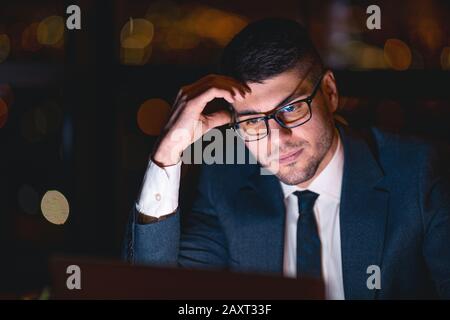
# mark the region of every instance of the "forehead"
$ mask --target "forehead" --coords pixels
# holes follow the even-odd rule
[[[251,110],[263,113],[270,111],[274,108],[287,97],[296,91],[298,97],[302,93],[307,93],[311,85],[297,69],[292,69],[267,80],[262,83],[247,83],[251,90],[251,93],[247,95],[243,101],[236,102],[233,106],[236,112]]]

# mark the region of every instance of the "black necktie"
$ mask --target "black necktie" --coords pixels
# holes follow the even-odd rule
[[[299,216],[297,224],[297,278],[307,277],[320,279],[322,274],[321,269],[321,244],[316,221],[313,209],[314,204],[319,195],[313,192],[307,190],[305,191],[297,191],[293,193],[298,197],[299,211]]]

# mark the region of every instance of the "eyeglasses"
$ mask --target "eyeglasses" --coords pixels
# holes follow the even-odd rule
[[[251,118],[240,121],[235,120],[232,126],[239,136],[246,141],[256,141],[266,137],[269,133],[269,128],[268,121],[273,118],[281,127],[291,129],[302,125],[309,121],[312,117],[311,104],[320,86],[323,76],[323,74],[315,85],[311,95],[302,99],[294,101],[286,105],[280,107],[264,116]]]

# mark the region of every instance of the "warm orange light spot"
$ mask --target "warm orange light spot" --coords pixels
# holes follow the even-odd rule
[[[64,35],[64,29],[65,27],[63,18],[59,16],[50,16],[41,21],[38,26],[37,33],[37,39],[40,44],[44,45],[48,45],[52,46],[58,44],[62,39]]]
[[[153,38],[154,33],[154,29],[153,24],[149,21],[145,19],[135,19],[131,18],[124,26],[121,31],[120,38],[122,48],[138,49],[142,49],[149,45]]]
[[[6,124],[8,116],[8,107],[5,101],[1,98],[0,99],[0,128],[4,127],[5,123]]]
[[[206,7],[200,7],[194,11],[190,17],[193,28],[198,35],[204,38],[208,38],[214,40],[219,45],[223,46],[239,31],[247,24],[247,21],[239,16],[235,15],[219,10]]]
[[[131,18],[123,27],[121,31],[120,38],[121,47],[120,54],[120,59],[122,64],[131,65],[142,65],[148,62],[152,51],[151,42],[154,35],[154,28],[152,23],[145,19],[135,19]]]
[[[412,60],[412,55],[411,51],[407,45],[402,41],[398,39],[390,39],[386,41],[384,48],[384,56],[387,63],[391,68],[398,71],[402,71],[406,70],[410,67]]]
[[[167,45],[170,49],[181,50],[185,50],[194,48],[198,46],[200,40],[198,36],[193,33],[187,32],[187,29],[180,25],[170,29],[166,32],[166,36],[165,40]]]
[[[149,99],[142,104],[139,109],[137,115],[137,122],[139,127],[144,133],[148,135],[155,136],[159,135],[169,116],[170,110],[170,106],[165,100],[159,99]]]
[[[0,84],[0,98],[4,100],[4,101],[8,107],[9,108],[11,108],[14,99],[12,90],[10,85],[8,84]]]
[[[34,52],[40,49],[42,46],[38,41],[37,36],[37,32],[39,24],[37,23],[33,23],[30,25],[23,31],[21,41],[22,47],[26,50]]]
[[[421,18],[418,23],[417,33],[421,42],[430,50],[435,50],[439,48],[443,41],[443,35],[442,28],[435,19],[431,18]]]
[[[446,70],[450,70],[450,47],[446,47],[442,50],[441,57],[440,57],[442,69]]]
[[[10,39],[8,35],[4,34],[0,34],[0,63],[1,63],[6,60],[9,55],[10,51]]]

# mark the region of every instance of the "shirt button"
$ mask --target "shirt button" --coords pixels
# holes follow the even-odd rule
[[[160,193],[156,193],[155,196],[156,201],[160,201],[161,200],[161,196]]]

